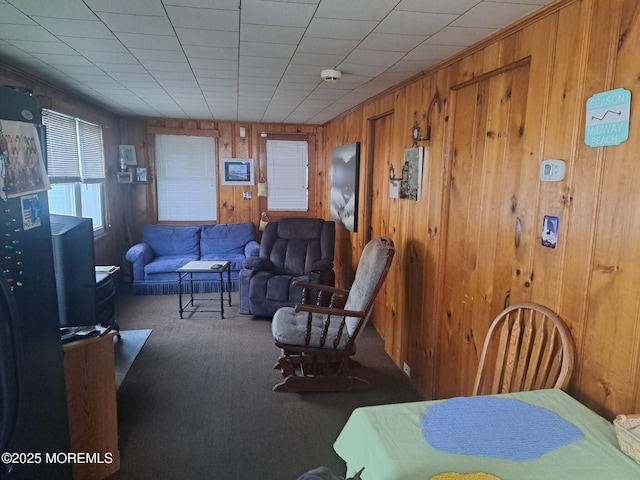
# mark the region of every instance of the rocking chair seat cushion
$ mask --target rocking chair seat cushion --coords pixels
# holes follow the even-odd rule
[[[317,348],[333,349],[334,341],[338,333],[338,328],[342,317],[333,317],[327,333],[326,341],[323,348],[320,344],[320,340],[327,315],[316,313],[312,313],[311,341],[307,346],[305,340],[308,314],[305,312],[296,313],[295,307],[281,307],[274,315],[272,322],[272,333],[276,342],[287,345],[296,346],[306,346]],[[344,350],[350,338],[346,328],[344,328],[340,341],[337,347],[338,350]]]

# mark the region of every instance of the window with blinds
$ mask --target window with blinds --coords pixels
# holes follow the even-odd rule
[[[105,181],[102,126],[50,110],[42,109],[43,124],[46,128],[47,162],[47,169],[52,189],[48,192],[50,212],[54,213],[92,218],[94,231],[99,231],[104,228],[103,211],[103,194],[102,183]]]
[[[308,141],[267,140],[268,211],[308,211]]]
[[[102,135],[101,126],[45,109],[43,113],[43,122],[47,130],[47,156],[48,172],[51,183],[99,183],[105,180]]]
[[[158,221],[217,221],[217,197],[216,182],[215,139],[210,137],[175,135],[156,135],[155,143],[156,147],[156,163],[158,214]]]

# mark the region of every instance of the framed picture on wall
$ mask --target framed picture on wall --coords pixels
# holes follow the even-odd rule
[[[221,185],[254,185],[254,161],[250,158],[222,158],[220,162],[220,169]]]
[[[330,207],[331,219],[351,232],[357,232],[358,203],[359,167],[360,145],[359,141],[351,144],[338,147],[332,149],[331,178],[331,190]]]
[[[132,172],[126,171],[124,172],[117,172],[117,182],[120,183],[132,183],[133,181],[133,177]]]
[[[119,157],[124,165],[137,165],[136,153],[134,145],[119,145]]]

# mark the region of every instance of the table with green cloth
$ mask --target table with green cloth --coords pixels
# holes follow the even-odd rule
[[[517,393],[362,407],[354,410],[335,442],[334,449],[347,465],[347,475],[353,475],[363,467],[362,480],[403,480],[478,479],[483,478],[541,480],[586,479],[609,480],[640,479],[640,465],[619,450],[614,425],[559,389],[551,389]],[[523,407],[534,411],[529,414]]]

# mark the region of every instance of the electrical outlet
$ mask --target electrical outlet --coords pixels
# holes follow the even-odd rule
[[[410,368],[409,366],[405,361],[403,365],[403,370],[406,375],[410,377]]]

